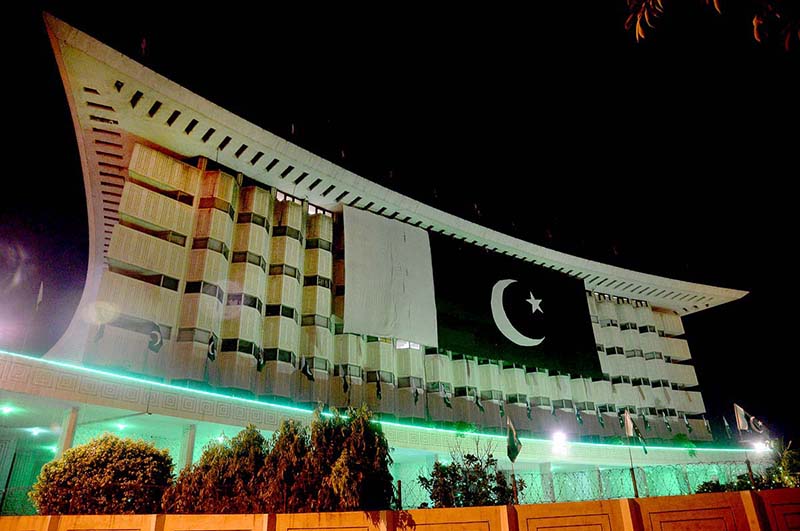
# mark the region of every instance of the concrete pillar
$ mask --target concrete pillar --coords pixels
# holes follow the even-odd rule
[[[193,463],[193,452],[195,444],[196,434],[196,424],[190,424],[183,427],[182,438],[179,459],[179,470],[182,470]]]
[[[75,432],[76,431],[79,409],[77,406],[71,408],[65,412],[61,425],[61,432],[58,443],[57,448],[56,458],[60,458],[66,450],[71,448],[73,444]]]
[[[551,463],[548,462],[544,463],[539,463],[539,469],[544,500],[554,502],[556,501],[555,494],[554,485],[551,467]]]

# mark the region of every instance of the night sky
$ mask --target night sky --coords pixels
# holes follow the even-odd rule
[[[795,370],[789,366],[796,354],[796,298],[789,254],[796,244],[796,192],[789,189],[798,176],[799,52],[783,53],[777,45],[757,46],[744,2],[722,2],[722,17],[699,0],[667,3],[668,12],[639,46],[624,28],[623,0],[600,2],[550,2],[520,11],[406,6],[280,10],[268,4],[255,10],[218,2],[207,8],[163,11],[145,2],[89,6],[39,2],[11,13],[5,49],[5,151],[4,200],[0,209],[0,347],[18,350],[42,279],[46,298],[34,322],[27,349],[42,352],[63,332],[78,302],[85,274],[87,247],[85,197],[71,118],[40,13],[42,8],[221,106],[364,177],[443,210],[537,244],[619,266],[680,279],[751,291],[744,300],[702,312],[684,320],[703,395],[713,420],[723,412],[731,423],[733,401],[800,443]],[[147,39],[147,56],[141,58],[141,37]]]

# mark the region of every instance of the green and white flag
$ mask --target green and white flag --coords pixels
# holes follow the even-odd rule
[[[666,412],[662,411],[662,414],[663,420],[665,424],[666,429],[671,433],[672,432],[672,428],[670,423],[666,415]]]
[[[637,426],[633,421],[628,410],[626,410],[624,416],[624,421],[626,436],[629,437],[634,437],[637,439],[641,446],[645,455],[648,453],[645,441],[639,430]]]
[[[723,421],[726,434],[727,439],[731,439],[733,435],[732,430],[726,418],[723,415]]]
[[[507,417],[507,429],[508,433],[507,446],[507,454],[510,461],[514,463],[522,448],[522,444],[518,437],[514,426],[510,418]]]
[[[605,421],[603,416],[599,409],[599,408],[596,407],[596,413],[598,422],[602,428],[605,428]]]
[[[689,422],[687,417],[685,413],[683,413],[683,418],[686,429],[688,433],[692,433],[693,429],[690,423]]]

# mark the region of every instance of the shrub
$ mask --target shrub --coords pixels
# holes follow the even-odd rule
[[[437,461],[429,477],[419,476],[418,480],[424,489],[428,492],[435,507],[465,507],[513,504],[513,486],[502,471],[497,470],[497,459],[493,457],[491,445],[481,449],[476,441],[476,453],[466,453],[459,446],[451,451],[452,462],[446,465]],[[522,495],[525,485],[524,480],[516,479],[518,496]]]
[[[181,471],[175,483],[164,492],[163,499],[164,510],[171,513],[228,514],[262,512],[259,496],[259,483],[258,474],[262,470],[268,451],[267,442],[255,426],[250,425],[233,437],[220,442],[211,442],[205,448],[198,462]]]
[[[181,472],[174,485],[163,494],[164,511],[176,513],[242,513],[371,510],[389,508],[393,498],[392,478],[388,470],[391,461],[387,442],[379,424],[371,422],[372,414],[366,407],[349,411],[347,417],[335,413],[324,417],[317,413],[309,429],[293,421],[284,421],[268,443],[254,426],[249,426],[228,442],[208,444],[197,463]]]
[[[334,411],[330,417],[317,416],[310,426],[310,451],[298,480],[309,489],[303,496],[305,500],[305,511],[323,512],[328,511],[368,510],[389,509],[393,499],[392,477],[388,469],[392,462],[387,442],[380,425],[372,422],[372,413],[365,405],[356,410],[350,409],[346,418]]]
[[[44,466],[29,496],[40,514],[50,515],[69,514],[116,514],[155,513],[160,512],[162,495],[172,480],[173,462],[167,450],[157,450],[152,443],[121,438],[110,434],[106,434],[83,445],[67,450],[61,458],[52,461]]]
[[[307,428],[294,421],[283,421],[278,431],[273,434],[271,442],[271,449],[265,460],[264,466],[259,472],[260,489],[259,496],[264,512],[275,513],[289,513],[300,512],[309,505],[309,500],[305,498],[309,488],[300,481],[309,451],[309,436]]]

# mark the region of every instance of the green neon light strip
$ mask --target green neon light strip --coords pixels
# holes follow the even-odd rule
[[[308,415],[313,415],[314,411],[308,409],[226,395],[150,381],[99,370],[69,363],[43,359],[0,349],[0,353],[14,357],[49,365],[80,371],[105,377],[113,378],[138,384],[162,388],[171,391],[229,400],[254,406],[273,408]],[[472,432],[467,432],[427,426],[413,425],[387,421],[375,421],[384,426],[419,431],[435,432],[461,436],[468,435],[485,439],[500,440],[506,440],[507,436]],[[592,448],[637,449],[639,445],[628,445],[578,442],[568,441],[569,446],[583,446]],[[693,448],[697,452],[722,452],[743,453],[749,451],[745,449],[717,448],[706,448]],[[678,447],[648,446],[648,449],[654,449],[668,451],[686,452],[688,448]],[[519,440],[531,443],[552,444],[550,439],[538,439],[521,437]],[[327,411],[323,416],[332,416]]]

